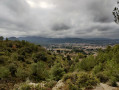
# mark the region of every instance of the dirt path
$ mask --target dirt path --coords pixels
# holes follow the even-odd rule
[[[100,85],[99,85],[94,89],[92,90],[119,90],[119,87],[112,87],[106,84],[100,83]]]

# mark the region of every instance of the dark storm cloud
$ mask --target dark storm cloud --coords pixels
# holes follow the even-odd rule
[[[59,31],[71,29],[69,28],[71,27],[62,23],[60,24],[56,24],[51,28],[55,31]]]
[[[114,19],[112,15],[112,11],[115,5],[116,1],[117,0],[75,0],[77,1],[71,0],[0,0],[0,35],[7,36],[34,36],[53,37],[106,37],[119,38],[118,33],[119,35],[119,26],[114,23]]]
[[[88,7],[89,7],[90,12],[93,16],[94,21],[103,23],[108,22],[112,22],[113,20],[113,18],[111,13],[113,9],[112,6],[113,5],[113,1],[109,1],[105,0],[101,1],[103,0],[95,0],[97,1],[92,1],[94,2],[90,3]]]

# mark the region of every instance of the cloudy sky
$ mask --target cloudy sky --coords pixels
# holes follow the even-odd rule
[[[112,11],[116,4],[117,0],[0,0],[0,36],[10,37],[13,36],[19,37],[22,36],[31,36],[50,37],[58,37],[56,38],[63,37],[70,37],[89,38],[119,38],[119,25],[118,25],[114,22],[114,18],[112,14]]]

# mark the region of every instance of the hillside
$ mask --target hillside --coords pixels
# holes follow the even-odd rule
[[[51,52],[45,50],[45,49],[40,46],[38,46],[34,44],[24,41],[11,41],[5,40],[7,41],[0,41],[0,88],[2,88],[1,84],[3,87],[7,85],[6,82],[13,83],[17,83],[22,82],[27,79],[25,78],[30,78],[31,80],[36,81],[45,80],[47,77],[46,69],[49,70],[49,69],[53,64],[55,60],[56,57],[50,53]],[[41,75],[37,75],[38,72],[34,70],[37,70],[37,67],[39,67],[38,69]],[[41,69],[42,72],[40,72]],[[4,82],[4,86],[3,84]],[[43,70],[45,71],[42,71]]]
[[[0,44],[0,89],[5,89],[9,88],[9,90],[14,88],[14,90],[18,89],[21,90],[53,90],[58,90],[58,88],[66,90],[75,90],[90,89],[94,88],[101,83],[107,84],[111,86],[117,87],[118,86],[117,82],[119,82],[119,45],[115,45],[114,47],[109,46],[104,50],[99,49],[97,53],[98,53],[97,56],[89,55],[87,55],[87,56],[82,53],[77,53],[74,55],[70,54],[66,55],[55,54],[54,52],[49,52],[39,45],[36,45],[23,40],[21,41],[14,41],[6,40],[2,41],[1,39]]]

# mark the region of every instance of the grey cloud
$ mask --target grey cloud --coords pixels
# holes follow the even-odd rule
[[[104,1],[100,0],[95,0],[97,1],[92,0],[94,1],[93,2],[89,4],[88,9],[89,7],[90,12],[93,16],[94,21],[104,23],[109,22],[113,22],[112,11],[114,6],[113,6],[115,2],[116,1],[109,0],[111,1],[107,0],[102,0]]]
[[[119,38],[119,36],[116,35],[119,34],[119,26],[114,23],[114,19],[112,15],[112,11],[114,6],[115,6],[116,0],[75,0],[77,1],[71,0],[30,0],[37,3],[40,1],[48,3],[54,4],[55,7],[53,8],[42,8],[38,7],[34,8],[30,6],[27,2],[27,0],[0,0],[0,34],[4,36],[33,36],[52,37],[88,37],[106,37]]]
[[[61,23],[62,24],[57,24],[53,25],[52,29],[55,31],[58,31],[67,30],[71,29],[69,28],[71,27],[65,24]]]

